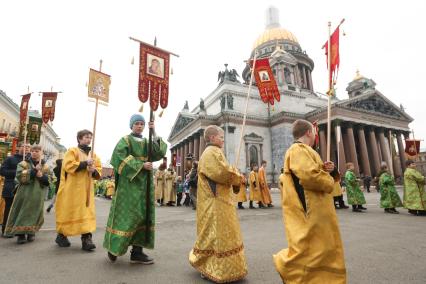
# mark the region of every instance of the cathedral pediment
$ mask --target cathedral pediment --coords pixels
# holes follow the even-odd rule
[[[343,107],[351,109],[351,110],[367,112],[373,114],[391,117],[398,120],[404,120],[411,121],[413,120],[404,110],[397,106],[387,98],[383,95],[376,91],[373,93],[369,93],[361,95],[342,101],[336,104]]]
[[[286,63],[293,66],[297,64],[297,60],[294,56],[287,52],[283,50],[278,48],[271,54],[270,61],[270,65],[272,66],[278,63]]]
[[[180,113],[177,118],[170,134],[169,139],[173,137],[189,124],[193,121],[196,120],[194,119],[196,118],[185,115],[184,115],[181,113]]]

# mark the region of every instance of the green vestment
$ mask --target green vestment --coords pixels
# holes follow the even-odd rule
[[[426,210],[426,193],[424,188],[425,184],[425,177],[418,171],[414,169],[407,168],[404,174],[404,194],[403,198],[404,204],[404,208],[412,210]]]
[[[402,207],[402,203],[398,194],[395,188],[395,184],[393,176],[387,172],[384,172],[380,177],[379,183],[380,187],[380,192],[381,196],[380,201],[380,207],[383,208],[391,208]]]
[[[143,165],[147,161],[148,151],[148,140],[145,138],[139,138],[129,135],[122,138],[115,147],[110,163],[114,168],[116,188],[116,192],[112,200],[103,246],[112,254],[118,256],[125,254],[129,245],[134,245],[152,249],[154,246],[155,212],[154,195],[154,187],[152,171],[143,170]],[[152,161],[160,161],[165,156],[167,149],[167,145],[163,142],[161,138],[155,138],[152,144]],[[147,190],[147,175],[151,176],[149,190]],[[149,212],[147,212],[147,191],[149,195]]]
[[[348,203],[351,205],[361,205],[366,204],[366,201],[363,193],[360,189],[359,183],[353,171],[349,170],[345,173],[345,180],[346,188],[348,199]]]

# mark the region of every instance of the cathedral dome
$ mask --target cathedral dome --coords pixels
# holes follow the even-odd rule
[[[297,39],[293,33],[283,28],[279,27],[273,27],[265,30],[257,39],[254,44],[253,49],[254,49],[260,46],[265,43],[270,42],[274,42],[278,41],[285,40],[293,42],[298,45],[299,44]]]

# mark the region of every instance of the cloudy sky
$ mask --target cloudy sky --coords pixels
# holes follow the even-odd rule
[[[426,44],[424,35],[426,2],[420,1],[286,1],[127,1],[14,1],[1,1],[0,8],[0,88],[17,103],[28,87],[34,92],[54,90],[63,92],[58,99],[56,116],[53,126],[67,148],[74,145],[76,132],[84,128],[93,129],[94,104],[87,101],[87,84],[89,68],[98,68],[100,59],[104,61],[102,71],[111,75],[110,106],[99,106],[96,150],[104,162],[108,160],[118,139],[129,132],[129,117],[141,107],[137,97],[138,65],[131,65],[132,56],[138,59],[138,45],[127,37],[132,36],[151,43],[157,36],[158,46],[179,54],[180,58],[172,58],[171,65],[174,71],[170,84],[170,103],[162,118],[156,120],[158,134],[167,138],[178,114],[187,99],[191,109],[198,104],[200,97],[206,97],[217,85],[217,72],[224,69],[223,63],[227,63],[241,74],[254,42],[265,28],[265,11],[270,4],[279,8],[281,26],[294,33],[303,48],[314,61],[313,81],[315,90],[324,93],[327,86],[327,74],[322,46],[327,38],[327,22],[332,21],[334,27],[342,18],[346,19],[343,29],[347,35],[341,38],[341,67],[337,89],[338,98],[347,98],[345,87],[354,78],[357,68],[365,77],[372,78],[377,84],[376,88],[398,105],[402,103],[408,112],[415,120],[411,125],[417,138],[426,138],[425,118],[426,98],[425,90]],[[34,109],[40,109],[41,97],[34,96],[29,104]],[[146,106],[143,114],[148,117],[148,110]]]

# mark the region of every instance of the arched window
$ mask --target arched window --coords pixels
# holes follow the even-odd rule
[[[251,145],[249,149],[250,161],[250,166],[254,163],[258,164],[259,163],[258,158],[258,152],[257,148],[253,145],[252,146]]]
[[[284,69],[284,73],[285,81],[287,84],[292,84],[291,75],[290,71],[286,66]]]

